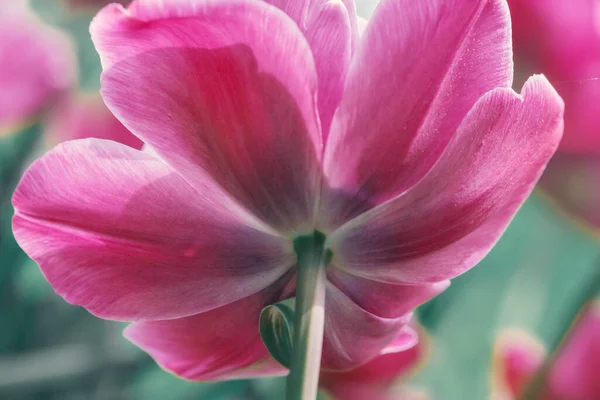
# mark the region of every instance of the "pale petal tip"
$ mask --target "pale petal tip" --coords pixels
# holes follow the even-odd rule
[[[381,351],[381,355],[403,352],[416,346],[419,342],[419,335],[416,330],[409,326],[404,326],[400,331],[398,335],[393,342]]]
[[[535,74],[530,76],[524,84],[521,90],[521,96],[524,98],[530,94],[543,92],[547,96],[564,110],[564,102],[562,98],[544,74]]]
[[[441,293],[450,287],[451,283],[451,281],[450,280],[447,280],[443,281],[432,283],[433,290],[439,294]]]

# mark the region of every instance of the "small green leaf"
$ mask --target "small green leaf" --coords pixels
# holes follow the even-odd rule
[[[274,359],[287,368],[289,368],[291,363],[293,344],[293,331],[295,311],[295,299],[293,298],[266,307],[261,311],[259,326],[261,337],[270,354],[272,355]]]

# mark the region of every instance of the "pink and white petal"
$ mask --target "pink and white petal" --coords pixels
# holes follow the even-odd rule
[[[370,21],[350,66],[343,99],[335,115],[325,153],[324,170],[331,190],[323,201],[324,212],[329,218],[325,228],[332,229],[353,217],[403,192],[421,179],[438,159],[464,117],[479,98],[491,89],[510,86],[512,82],[512,61],[509,12],[504,0],[451,1],[441,0],[382,0]]]
[[[396,335],[395,339],[389,344],[380,352],[380,356],[383,355],[403,352],[413,348],[418,345],[419,341],[419,337],[417,331],[413,327],[414,323],[410,325],[405,325],[400,329]]]
[[[340,387],[354,384],[374,386],[377,385],[387,386],[416,367],[422,360],[426,351],[426,341],[421,341],[418,337],[415,344],[407,348],[384,352],[365,364],[355,369],[345,372],[325,372],[321,374],[321,381],[324,387]],[[406,334],[403,330],[398,341],[405,342],[404,335]],[[415,336],[417,334],[412,331]]]
[[[328,280],[360,307],[373,314],[385,318],[395,318],[411,312],[418,306],[436,296],[450,286],[450,281],[443,281],[431,284],[411,285],[393,284],[376,281],[349,274],[340,269],[336,268],[334,263],[328,270]]]
[[[530,193],[557,147],[562,134],[563,103],[544,76],[536,76],[527,81],[520,96],[510,89],[498,88],[483,96],[464,119],[438,163],[419,183],[405,193],[354,219],[328,237],[338,268],[358,276],[390,283],[407,282],[413,283],[436,282],[454,277],[472,267],[483,258],[499,238],[520,206]]]
[[[355,0],[341,0],[345,6],[348,13],[350,23],[351,35],[351,50],[353,54],[355,50],[359,43],[361,34],[360,29],[360,23],[356,7]],[[331,0],[330,1],[335,2],[338,0]]]
[[[39,113],[47,109],[64,94],[75,81],[75,69],[76,61],[71,42],[62,32],[44,24],[29,10],[24,2],[10,2],[13,4],[4,4],[0,10],[0,82],[0,135],[16,130],[29,123],[31,119],[39,117]]]
[[[362,36],[366,29],[368,24],[368,20],[364,18],[360,17],[358,17],[357,23],[357,27],[359,36]]]
[[[148,144],[195,188],[201,190],[206,181],[212,180],[243,206],[273,227],[287,232],[311,229],[316,195],[320,180],[321,139],[316,108],[317,77],[309,46],[296,25],[279,10],[265,3],[239,0],[221,0],[197,2],[180,0],[173,2],[136,2],[127,10],[115,5],[103,9],[91,25],[92,37],[103,61],[102,94],[108,106],[126,127]]]
[[[336,6],[335,2],[340,4],[340,0],[263,0],[266,2],[282,10],[297,23],[298,27],[304,32],[313,24],[314,20],[320,13],[323,8],[328,8]],[[349,18],[350,28],[351,46],[353,51],[357,44],[359,38],[358,33],[358,19],[354,0],[341,0],[341,4],[344,7]]]
[[[405,335],[403,330],[410,321],[412,314],[408,314],[395,318],[385,318],[379,317],[363,309],[355,303],[346,295],[331,283],[327,282],[325,330],[323,345],[322,369],[326,371],[341,371],[353,369],[369,361],[377,356],[388,346],[393,343],[396,349],[402,344],[394,339],[402,339],[408,347],[414,344],[414,335]],[[399,337],[400,332],[404,334]]]
[[[274,6],[285,12],[298,26],[303,32],[307,24],[307,17],[314,5],[314,3],[321,3],[327,0],[264,0],[265,2]]]
[[[568,338],[564,346],[560,351],[552,366],[547,379],[547,399],[567,399],[580,400],[600,398],[600,382],[598,375],[600,368],[600,301],[596,300],[585,309],[573,328],[573,332]]]
[[[258,328],[258,321],[261,310],[266,306],[277,301],[278,284],[274,284],[260,292],[222,307],[200,314],[174,320],[138,322],[127,327],[123,335],[147,352],[165,369],[181,377],[191,380],[217,380],[251,378],[286,374],[288,371],[274,360],[269,354],[261,339]]]
[[[95,315],[108,319],[129,321],[177,318],[213,309],[260,291],[282,276],[295,262],[293,251],[285,239],[270,233],[236,207],[231,199],[224,197],[207,182],[203,192],[198,192],[162,161],[150,155],[111,141],[88,139],[63,143],[37,161],[26,171],[12,199],[16,211],[13,221],[13,232],[19,244],[31,258],[38,262],[44,274],[55,290],[69,302],[83,306]]]
[[[310,22],[305,33],[307,40],[311,47],[316,66],[319,83],[318,102],[319,113],[324,142],[326,143],[334,113],[342,98],[344,85],[352,51],[352,28],[348,11],[342,2],[336,1],[326,1],[315,13],[315,17]]]
[[[136,149],[141,149],[143,143],[119,122],[105,105],[98,94],[79,93],[65,100],[50,117],[50,122],[45,136],[50,143],[55,144],[69,140],[91,138],[106,139],[115,141]]]

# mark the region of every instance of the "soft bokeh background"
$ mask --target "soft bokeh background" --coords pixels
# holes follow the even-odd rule
[[[525,204],[498,245],[478,267],[453,281],[451,288],[419,310],[419,319],[427,330],[431,348],[422,368],[409,378],[398,382],[398,392],[407,387],[425,393],[431,399],[454,400],[491,398],[493,346],[499,334],[509,328],[521,328],[536,337],[551,350],[556,347],[586,299],[597,295],[600,278],[600,242],[593,224],[600,227],[600,161],[600,149],[595,153],[560,152],[551,164],[540,188]],[[11,235],[10,221],[12,211],[9,198],[21,172],[33,158],[61,138],[55,132],[67,129],[65,111],[38,124],[0,139],[0,399],[97,400],[141,399],[145,400],[240,399],[283,399],[283,380],[279,378],[209,384],[182,381],[161,370],[147,356],[120,336],[124,325],[97,319],[82,309],[68,304],[55,294],[34,263],[21,252]],[[108,1],[60,0],[34,0],[30,3],[43,20],[63,30],[72,38],[77,54],[79,72],[77,92],[88,93],[72,95],[78,105],[99,89],[100,63],[88,34],[88,26],[98,6]],[[600,74],[553,81],[559,91],[576,85],[600,91]],[[517,75],[546,71],[523,57],[523,50],[518,50]],[[376,5],[374,1],[358,0],[359,14],[367,18]],[[85,127],[87,118],[73,122]],[[534,34],[539,25],[531,23]]]

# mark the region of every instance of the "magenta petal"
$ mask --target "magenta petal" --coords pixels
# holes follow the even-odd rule
[[[126,328],[124,335],[130,340],[147,352],[165,369],[181,377],[192,380],[213,380],[236,379],[284,374],[288,371],[272,359],[261,340],[258,328],[258,318],[263,307],[277,301],[276,284],[254,295],[208,312],[184,318],[164,321],[152,321],[135,323]]]
[[[433,284],[413,285],[390,284],[371,280],[352,275],[332,266],[328,271],[328,280],[344,293],[353,301],[362,308],[369,312],[381,317],[388,318],[393,318],[398,317],[413,311],[419,305],[437,295],[443,291],[451,284],[448,280]]]
[[[346,220],[404,191],[422,178],[437,160],[467,112],[483,94],[494,88],[510,86],[512,81],[512,63],[510,41],[510,24],[507,4],[502,0],[455,1],[435,0],[383,0],[378,6],[366,29],[349,70],[343,99],[335,115],[325,153],[324,168],[329,185],[335,190],[324,199],[324,207],[330,218],[329,226],[337,226]]]
[[[59,31],[42,23],[27,9],[24,1],[5,2],[0,9],[0,135],[18,129],[30,119],[38,117],[40,112],[49,107],[51,102],[56,101],[58,96],[64,93],[75,80],[75,69],[76,61],[71,44],[66,36]]]
[[[412,369],[416,367],[423,357],[426,350],[426,342],[422,337],[420,341],[417,337],[414,344],[407,349],[385,352],[363,365],[350,371],[344,372],[326,372],[321,374],[321,381],[325,387],[330,388],[335,387],[340,389],[354,384],[363,385],[380,385],[385,386],[392,383],[402,375]],[[406,333],[402,332],[401,337]],[[404,339],[399,337],[399,341]]]
[[[327,370],[349,370],[357,367],[367,362],[375,357],[396,339],[401,331],[411,319],[412,315],[408,314],[395,318],[385,318],[379,317],[361,308],[342,292],[332,284],[327,283],[326,304],[325,331],[323,345],[322,369]],[[405,334],[402,339],[413,344],[413,337]],[[398,347],[401,343],[395,342],[393,346]]]
[[[301,30],[305,31],[312,28],[315,17],[320,13],[322,9],[331,8],[336,8],[340,5],[338,0],[264,0],[264,1],[277,7],[284,11],[287,15],[295,21]],[[355,1],[353,0],[340,0],[345,9],[348,16],[348,21],[350,25],[350,31],[351,47],[353,51],[356,46],[359,39],[358,24]],[[319,46],[318,42],[313,44]]]
[[[24,175],[13,197],[16,212],[13,222],[14,236],[27,254],[37,261],[46,277],[58,293],[71,303],[83,306],[100,317],[118,320],[166,319],[186,316],[218,307],[260,291],[284,274],[295,262],[293,251],[287,240],[269,233],[235,206],[230,199],[206,182],[203,192],[198,192],[162,161],[150,155],[111,141],[88,139],[63,143],[34,163]]]
[[[264,0],[265,2],[270,4],[280,9],[286,13],[298,26],[302,31],[306,25],[306,21],[309,10],[314,7],[314,3],[322,3],[326,0]]]
[[[341,99],[346,75],[350,60],[351,54],[358,40],[357,19],[354,0],[337,1],[321,0],[264,0],[281,9],[296,22],[298,26],[305,36],[311,48],[315,62],[319,83],[318,101],[320,118],[324,141],[326,141],[334,113]]]
[[[321,125],[324,141],[326,141],[334,113],[342,97],[343,89],[351,54],[351,38],[352,34],[348,11],[341,2],[325,2],[319,10],[315,11],[315,15],[307,29],[305,35],[311,47],[315,61],[319,82],[318,102]]]
[[[194,187],[201,191],[206,180],[215,182],[247,209],[272,226],[287,232],[310,229],[320,180],[320,159],[322,144],[316,108],[317,77],[310,49],[296,25],[279,10],[263,2],[232,0],[195,2],[178,0],[173,2],[136,2],[127,10],[115,5],[107,7],[98,14],[91,27],[92,37],[103,61],[102,94],[107,104],[124,125],[149,145]]]
[[[404,194],[352,220],[329,237],[337,267],[355,275],[386,282],[436,282],[456,276],[475,265],[494,245],[522,203],[530,193],[559,142],[562,132],[563,103],[544,76],[535,76],[525,84],[521,96],[508,89],[496,89],[483,96],[465,118],[441,158],[425,178]]]

